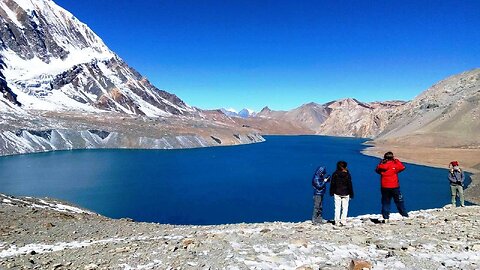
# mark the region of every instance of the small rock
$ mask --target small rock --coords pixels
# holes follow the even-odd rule
[[[470,249],[470,250],[475,251],[480,251],[480,244],[474,244]]]
[[[364,236],[359,235],[355,235],[351,237],[351,239],[352,243],[359,244],[363,244],[367,243],[368,238]]]
[[[185,249],[187,249],[189,246],[194,244],[194,240],[192,239],[186,238],[188,239],[184,239],[182,242],[182,247]]]
[[[455,261],[454,261],[450,259],[447,260],[441,263],[444,266],[451,268],[458,265],[457,264]]]
[[[395,252],[393,251],[388,251],[387,255],[385,257],[387,258],[395,256]]]
[[[307,241],[300,239],[296,239],[292,241],[291,244],[298,246],[308,247],[308,245]]]
[[[63,265],[64,264],[58,263],[53,265],[53,269],[55,269],[59,268],[63,266]]]
[[[368,269],[372,269],[372,264],[369,262],[361,260],[352,260],[349,267],[349,270],[359,270]]]
[[[44,224],[44,227],[48,228],[52,228],[56,226],[52,223],[50,222],[48,222]]]
[[[84,268],[84,270],[96,270],[98,267],[98,265],[94,264],[88,264],[90,265],[86,265]]]
[[[122,248],[117,248],[113,251],[116,253],[124,253],[129,251],[132,249],[129,247],[120,247]]]
[[[306,265],[298,267],[297,266],[296,270],[313,270],[313,268],[309,266],[304,266]]]
[[[263,229],[259,232],[262,233],[267,233],[271,231],[270,229],[266,228],[264,229]]]

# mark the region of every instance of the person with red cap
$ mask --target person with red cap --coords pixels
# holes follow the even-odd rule
[[[465,206],[464,201],[464,194],[463,189],[464,177],[465,179],[464,173],[459,166],[459,165],[458,161],[452,161],[449,165],[449,173],[448,178],[450,183],[451,193],[451,202],[453,207],[456,207],[456,198],[458,194],[460,201],[461,208]]]
[[[381,175],[381,192],[382,196],[381,200],[382,204],[382,215],[385,223],[389,220],[390,208],[391,199],[393,198],[399,212],[402,216],[407,217],[409,216],[405,208],[403,197],[400,191],[400,189],[398,177],[398,173],[402,172],[406,168],[399,160],[395,158],[392,152],[388,152],[384,154],[384,159],[380,162],[376,168],[376,172]]]

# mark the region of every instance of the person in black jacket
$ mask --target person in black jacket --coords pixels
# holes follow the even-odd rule
[[[343,161],[338,161],[336,170],[332,176],[330,190],[330,195],[334,196],[335,208],[335,225],[346,225],[346,221],[348,210],[349,200],[354,198],[351,176],[347,168],[347,162]]]

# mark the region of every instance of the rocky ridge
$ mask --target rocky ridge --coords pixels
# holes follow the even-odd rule
[[[364,103],[352,98],[348,98],[325,103],[327,104],[308,103],[289,111],[274,111],[266,107],[260,111],[256,117],[286,121],[303,127],[305,133],[312,133],[321,135],[342,136],[372,138],[381,133],[388,123],[388,117],[393,111],[402,106],[406,102],[400,101],[392,101]]]
[[[287,122],[300,127],[307,133],[337,136],[349,136],[371,138],[377,143],[383,144],[431,147],[457,147],[475,149],[480,148],[480,139],[477,135],[480,131],[480,69],[474,69],[447,78],[433,85],[411,101],[406,102],[400,101],[371,102],[367,103],[351,98],[332,101],[324,104],[308,103],[289,111],[274,111],[267,107],[257,114],[257,118]]]
[[[469,71],[449,77],[439,82],[426,90],[413,100],[407,103],[393,112],[388,124],[375,140],[386,143],[397,143],[415,146],[446,147],[480,148],[480,109],[480,69],[474,69]]]
[[[308,221],[297,223],[273,222],[254,224],[238,224],[207,226],[179,226],[133,222],[128,219],[113,220],[62,202],[48,199],[22,198],[0,195],[0,211],[2,218],[0,225],[0,268],[11,269],[230,269],[346,269],[353,258],[366,261],[376,269],[478,269],[480,265],[480,207],[448,208],[414,211],[410,212],[411,217],[405,220],[394,214],[390,223],[384,224],[378,223],[379,215],[368,215],[349,218],[347,227],[339,227],[329,224],[314,226]]]

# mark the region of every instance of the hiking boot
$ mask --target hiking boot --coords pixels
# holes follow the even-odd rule
[[[325,224],[329,221],[327,221],[323,219],[319,220],[317,220],[312,222],[313,225],[320,225]]]

